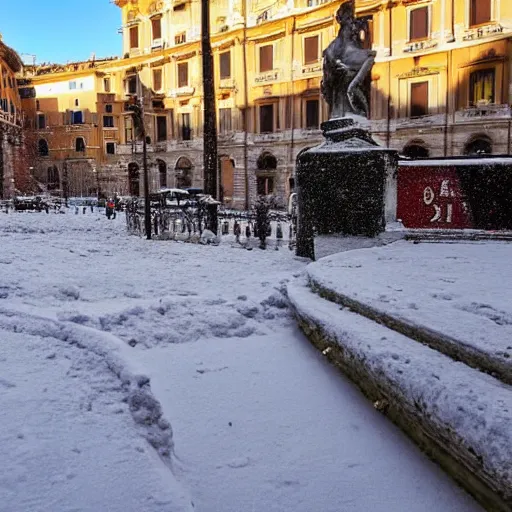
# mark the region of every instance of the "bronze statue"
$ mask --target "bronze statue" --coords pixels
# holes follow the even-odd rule
[[[369,50],[363,49],[360,34],[362,26],[361,21],[355,18],[354,9],[354,0],[351,0],[342,4],[336,14],[336,21],[341,25],[338,35],[323,52],[323,78],[321,86],[321,91],[331,110],[331,119],[343,117],[350,113],[367,117],[369,113],[369,103],[365,86],[365,80],[374,63],[376,52]]]

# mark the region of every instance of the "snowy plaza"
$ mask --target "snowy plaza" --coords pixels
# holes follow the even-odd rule
[[[84,215],[3,214],[0,218],[1,253],[0,258],[0,392],[2,397],[0,447],[0,507],[3,512],[104,511],[310,512],[315,511],[474,511],[482,509],[425,455],[313,347],[298,328],[286,301],[285,285],[302,276],[307,263],[287,249],[246,251],[228,240],[215,247],[175,242],[149,241],[127,234],[123,215],[110,222],[97,212]],[[382,249],[364,249],[347,253],[349,260],[358,260],[357,254],[383,250],[397,251],[402,241]]]

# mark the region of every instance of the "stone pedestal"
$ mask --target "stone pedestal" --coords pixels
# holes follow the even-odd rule
[[[318,146],[302,151],[297,158],[297,176],[299,212],[297,240],[297,255],[314,259],[314,235],[339,233],[350,235],[376,236],[385,229],[386,222],[396,221],[396,176],[398,155],[396,151],[380,147],[373,139],[366,129],[356,126],[352,118],[331,119],[321,125],[326,141]]]

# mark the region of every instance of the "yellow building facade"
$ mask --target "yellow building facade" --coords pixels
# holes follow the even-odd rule
[[[16,174],[16,163],[22,139],[22,134],[23,117],[16,75],[22,70],[22,63],[17,53],[3,42],[0,35],[0,199],[10,198],[14,196],[16,188],[15,178]]]
[[[33,121],[42,153],[37,166],[42,180],[51,178],[51,188],[62,191],[64,178],[71,194],[141,194],[142,148],[134,133],[129,104],[134,97],[143,99],[146,125],[149,138],[150,188],[203,186],[202,125],[203,121],[200,40],[200,3],[183,0],[115,0],[121,11],[124,58],[34,69],[31,81],[36,93]],[[361,37],[365,46],[375,49],[377,56],[371,79],[371,124],[374,135],[382,143],[410,156],[435,156],[485,152],[510,153],[512,86],[512,2],[501,0],[356,0],[356,13],[361,19]],[[321,97],[322,51],[336,35],[338,28],[334,18],[339,1],[297,0],[211,0],[211,28],[215,67],[220,166],[219,193],[226,204],[242,208],[260,195],[272,196],[277,204],[284,204],[294,185],[294,166],[298,152],[321,141],[320,123],[328,118],[327,106]]]

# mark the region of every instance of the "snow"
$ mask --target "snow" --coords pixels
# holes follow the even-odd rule
[[[304,270],[306,262],[287,250],[247,251],[225,240],[219,247],[147,240],[127,235],[123,216],[108,222],[104,216],[88,212],[84,215],[0,214],[0,424],[0,507],[2,512],[127,511],[161,512],[193,510],[209,512],[272,511],[426,511],[479,510],[478,506],[379,413],[311,347],[297,329],[280,291],[288,279]]]
[[[448,492],[448,482],[441,480],[434,465],[416,453],[411,444],[399,431],[364,400],[356,389],[333,368],[329,366],[296,328],[280,329],[266,336],[252,336],[246,339],[201,340],[191,345],[175,345],[142,352],[139,357],[151,368],[152,385],[164,408],[172,412],[177,455],[185,462],[182,474],[190,481],[197,510],[230,512],[249,511],[337,512],[348,509],[352,512],[381,511],[479,510],[461,491]]]
[[[314,263],[308,267],[308,274],[315,283],[394,317],[448,336],[460,343],[483,354],[512,371],[512,288],[503,285],[512,279],[512,245],[500,242],[444,244],[440,243],[416,244],[401,241],[385,247],[370,248],[342,254],[335,254]]]
[[[487,478],[511,499],[512,475],[512,388],[489,376],[469,367],[381,325],[315,295],[305,283],[299,280],[288,286],[289,297],[297,313],[309,323],[320,326],[328,338],[342,347],[356,363],[365,368],[379,388],[385,390],[405,409],[420,417],[430,433],[436,432],[456,457],[460,457],[471,467],[483,468]]]
[[[444,166],[477,166],[479,167],[487,165],[491,166],[494,165],[512,165],[512,158],[508,157],[476,158],[468,158],[464,157],[459,159],[452,159],[448,158],[444,159],[435,159],[435,158],[423,160],[410,160],[400,159],[399,164],[400,167],[421,167]]]

